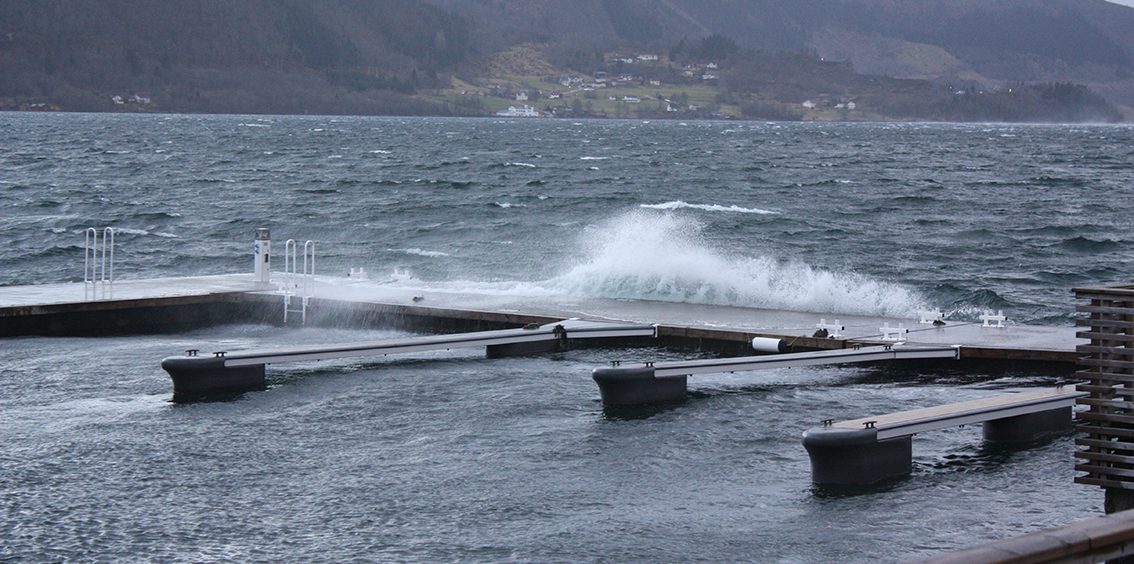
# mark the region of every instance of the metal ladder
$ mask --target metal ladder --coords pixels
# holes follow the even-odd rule
[[[85,232],[84,255],[84,298],[88,300],[100,298],[98,288],[102,288],[102,298],[112,297],[114,277],[114,261],[115,229],[106,226],[102,231],[101,242],[100,246],[100,233],[95,227],[88,227]]]
[[[309,239],[304,243],[302,259],[303,263],[301,272],[298,263],[298,245],[294,239],[288,239],[285,244],[284,258],[285,260],[283,282],[280,289],[284,296],[283,322],[288,324],[289,314],[300,313],[301,324],[306,324],[306,312],[314,285],[315,263],[315,242]]]

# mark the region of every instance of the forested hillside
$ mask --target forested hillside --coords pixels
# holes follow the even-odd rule
[[[0,10],[0,109],[58,109],[76,111],[131,111],[487,115],[519,101],[533,104],[546,114],[585,116],[753,117],[783,119],[916,119],[1042,121],[1117,119],[1120,109],[1134,116],[1134,10],[1099,0],[792,0],[243,0],[239,2],[123,0],[4,0]]]

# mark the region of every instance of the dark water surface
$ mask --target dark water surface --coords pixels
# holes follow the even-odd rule
[[[1070,435],[1022,452],[982,447],[977,426],[916,436],[912,477],[851,495],[814,488],[799,433],[824,418],[842,419],[967,399],[1058,382],[1057,374],[914,372],[861,367],[811,368],[692,378],[690,400],[681,406],[627,413],[603,411],[589,370],[610,360],[678,357],[668,351],[583,349],[545,357],[487,360],[475,352],[428,353],[400,359],[316,363],[269,370],[270,389],[225,402],[175,406],[159,359],[209,341],[232,350],[278,344],[366,340],[400,335],[393,332],[229,326],[170,336],[4,339],[0,353],[0,560],[299,561],[388,560],[655,561],[894,561],[922,556],[1101,514],[1102,491],[1072,484],[1073,447]],[[0,285],[81,280],[83,228],[110,225],[119,229],[117,273],[127,278],[247,271],[254,227],[271,226],[276,239],[317,239],[321,272],[332,274],[363,265],[379,284],[518,295],[599,297],[777,308],[824,313],[903,315],[934,305],[963,320],[995,307],[1017,322],[1069,325],[1074,285],[1130,283],[1134,236],[1134,129],[1127,127],[883,124],[803,124],[201,116],[0,114]]]

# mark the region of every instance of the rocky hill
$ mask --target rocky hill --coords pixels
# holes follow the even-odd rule
[[[431,114],[487,115],[524,97],[544,110],[577,115],[689,115],[824,119],[900,119],[1115,120],[1119,109],[1134,117],[1134,9],[1096,0],[796,0],[244,0],[240,2],[120,0],[5,0],[0,9],[0,109],[286,113]]]

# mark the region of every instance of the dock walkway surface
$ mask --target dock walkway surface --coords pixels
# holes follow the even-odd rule
[[[1071,407],[1077,398],[1084,397],[1088,393],[1069,388],[1053,388],[1007,394],[956,403],[878,415],[833,423],[828,428],[856,430],[867,428],[877,429],[877,440],[911,435],[934,430],[972,424],[1048,410],[1059,407]]]
[[[881,328],[903,326],[909,331],[901,336],[911,345],[961,346],[963,358],[1074,362],[1076,345],[1081,343],[1073,326],[1024,326],[1008,322],[1005,327],[982,327],[979,322],[947,322],[941,327],[918,323],[917,319],[890,317],[840,315],[698,304],[578,297],[526,296],[445,291],[427,288],[392,287],[368,281],[318,275],[308,288],[312,300],[330,300],[350,304],[388,304],[412,309],[416,315],[445,316],[445,312],[464,311],[506,315],[528,315],[559,319],[576,318],[660,325],[658,337],[716,338],[726,334],[734,341],[749,335],[777,337],[812,348],[842,348],[852,343],[883,343]],[[118,307],[157,307],[163,304],[205,302],[255,295],[267,300],[279,292],[275,286],[257,286],[251,274],[222,275],[115,281],[112,285],[100,284],[95,288],[79,283],[0,287],[0,326],[5,320],[50,312],[62,315],[72,312],[114,309]],[[821,318],[833,324],[836,320],[843,328],[840,339],[811,338]],[[279,298],[282,317],[283,298]]]

